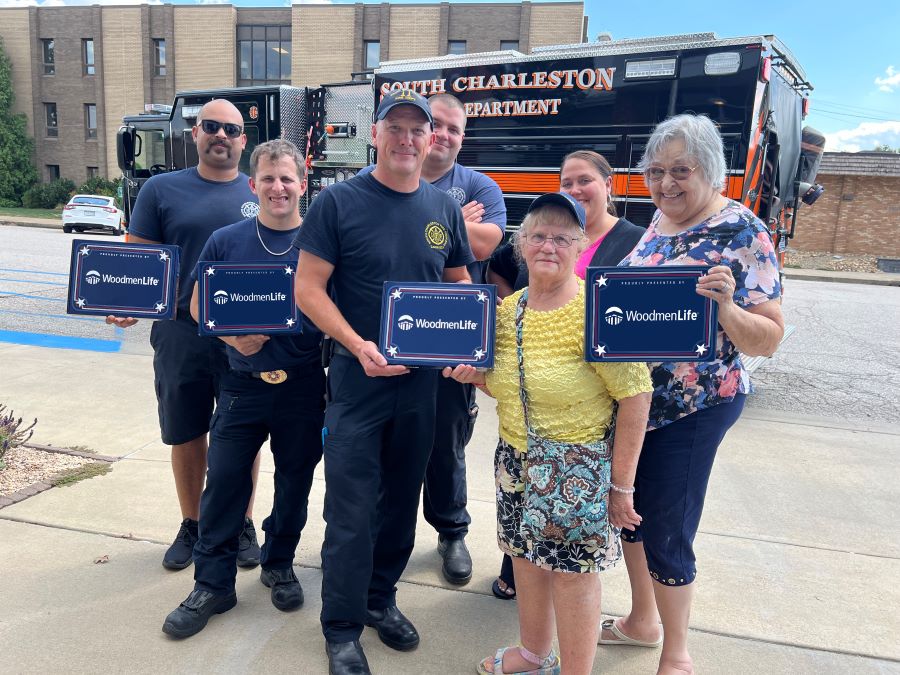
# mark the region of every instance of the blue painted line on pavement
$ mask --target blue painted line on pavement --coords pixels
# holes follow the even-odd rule
[[[19,297],[23,298],[66,303],[66,298],[54,298],[43,296],[32,295],[23,293],[8,293],[0,289],[0,300],[10,298]]]
[[[0,281],[3,281],[17,283],[23,283],[36,284],[56,286],[68,286],[68,283],[53,282],[47,281],[41,281],[0,277]]]
[[[23,345],[65,349],[94,351],[99,352],[120,352],[121,341],[103,340],[99,339],[57,335],[0,330],[0,342],[5,342]]]
[[[56,272],[52,272],[36,270],[19,269],[11,268],[0,268],[0,272],[13,272],[18,273],[37,274],[59,276],[69,276],[69,273]]]

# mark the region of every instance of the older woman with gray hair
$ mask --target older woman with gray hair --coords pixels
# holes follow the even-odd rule
[[[687,649],[687,635],[696,571],[693,545],[717,448],[741,413],[751,383],[740,356],[772,355],[783,336],[779,273],[771,237],[765,225],[748,209],[722,195],[726,171],[722,139],[714,123],[704,116],[682,114],[661,122],[652,134],[639,165],[657,210],[644,237],[621,264],[626,266],[709,265],[709,271],[698,283],[695,292],[718,303],[718,327],[715,360],[699,363],[649,363],[654,388],[647,430],[634,481],[634,508],[641,518],[640,524],[622,531],[623,548],[632,592],[632,610],[622,619],[604,621],[599,643],[663,648],[657,674],[693,673],[693,664]]]
[[[585,282],[574,274],[575,263],[585,246],[585,210],[577,200],[563,192],[539,196],[532,204],[514,243],[529,272],[529,286],[505,298],[497,313],[494,369],[485,373],[464,365],[445,369],[444,376],[475,384],[497,399],[500,439],[495,455],[498,543],[502,551],[512,557],[516,580],[520,628],[520,645],[501,649],[478,665],[479,674],[588,675],[592,669],[600,623],[600,583],[597,573],[616,563],[621,555],[618,528],[639,523],[629,493],[646,424],[650,387],[649,373],[643,363],[588,363],[584,360]],[[560,647],[559,657],[553,651],[554,624]],[[609,439],[617,401],[615,440]]]

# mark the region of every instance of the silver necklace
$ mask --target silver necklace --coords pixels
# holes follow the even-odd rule
[[[264,242],[261,236],[259,219],[258,220],[258,216],[255,218],[256,222],[256,229],[259,241],[262,246],[270,255],[277,256],[282,256],[290,252],[293,246],[289,246],[286,250],[280,253],[275,252],[269,249]]]

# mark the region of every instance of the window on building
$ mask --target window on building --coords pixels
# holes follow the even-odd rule
[[[291,26],[240,25],[237,29],[238,86],[248,86],[272,84],[291,84]]]
[[[99,176],[99,167],[91,166],[86,166],[86,175],[88,179],[95,178]]]
[[[156,38],[152,40],[153,44],[154,76],[166,76],[167,72],[166,49],[166,43],[165,39]]]
[[[82,39],[83,75],[95,75],[94,39]]]
[[[377,68],[380,63],[380,41],[365,41],[364,68],[367,70],[371,70]]]
[[[60,169],[59,165],[47,164],[49,165],[45,165],[47,180],[49,182],[60,179]]]
[[[448,54],[461,55],[466,53],[466,41],[462,40],[449,40],[448,43]]]
[[[518,51],[519,47],[519,40],[500,40],[500,50],[513,50]]]
[[[43,71],[44,75],[55,75],[54,39],[41,39],[42,47]]]
[[[84,108],[85,124],[85,135],[86,139],[97,139],[97,115],[96,104],[85,104]]]
[[[44,103],[46,122],[46,137],[58,137],[58,120],[56,103]]]

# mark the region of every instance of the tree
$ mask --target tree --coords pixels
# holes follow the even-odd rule
[[[31,160],[34,143],[27,133],[26,115],[13,113],[12,107],[15,99],[12,82],[12,72],[11,61],[4,51],[2,40],[0,38],[0,202],[19,204],[23,193],[38,180],[38,174]]]
[[[893,153],[900,153],[900,148],[893,148],[885,143],[877,143],[873,149],[874,152]]]

